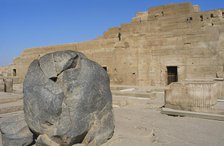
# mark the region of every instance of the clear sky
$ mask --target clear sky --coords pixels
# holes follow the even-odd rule
[[[14,58],[20,55],[24,49],[33,47],[69,43],[90,40],[102,35],[108,28],[121,25],[119,24],[130,22],[132,17],[134,17],[136,12],[147,11],[148,8],[164,4],[187,2],[191,2],[194,4],[198,4],[201,6],[201,10],[206,10],[224,8],[224,0],[148,0],[0,0],[0,66],[2,66],[10,64]]]

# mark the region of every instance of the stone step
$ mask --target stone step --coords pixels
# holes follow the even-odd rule
[[[10,113],[19,111],[23,110],[23,101],[21,100],[17,100],[19,101],[5,103],[1,104],[0,105],[0,114]]]
[[[23,99],[21,98],[0,98],[0,105],[6,103],[15,102]]]
[[[126,96],[135,97],[150,98],[155,94],[151,93],[138,92],[124,91],[126,92],[111,90],[113,91],[111,91],[113,96]]]
[[[117,86],[111,85],[110,88],[112,90],[119,90],[132,89],[137,89],[137,87],[135,86],[127,86],[115,85]]]
[[[110,85],[110,89],[112,90],[119,91],[138,91],[149,93],[154,91],[161,92],[165,90],[165,89],[169,87],[163,86],[139,86],[123,85]]]
[[[19,110],[21,111],[18,111],[7,113],[0,114],[0,123],[0,125],[2,121],[4,121],[5,118],[6,119],[13,116],[23,114],[24,113],[23,110]],[[3,120],[2,120],[1,119],[3,119]]]
[[[22,100],[22,94],[7,93],[1,92],[0,93],[0,104],[8,103],[11,102],[15,102],[19,100]]]
[[[113,95],[112,99],[113,103],[113,107],[123,107],[133,105],[131,106],[135,105],[139,105],[145,103],[146,103],[151,100],[148,98],[137,97],[125,96],[119,96]]]
[[[145,92],[137,91],[139,92],[133,91],[121,91],[113,90],[111,91],[113,96],[125,96],[132,97],[147,98],[153,98],[160,97],[164,97],[164,92],[153,91],[148,93],[149,92]]]
[[[211,113],[194,112],[189,111],[177,110],[176,110],[168,108],[162,108],[161,111],[162,114],[165,114],[175,116],[184,116],[193,117],[207,119],[215,120],[224,121],[224,115]]]
[[[137,86],[121,85],[112,85],[110,86],[111,90],[111,91],[113,95],[114,96],[123,96],[136,97],[147,98],[151,98],[159,96],[164,96],[164,93],[165,87],[161,86],[162,87],[148,86],[143,86],[145,87]]]

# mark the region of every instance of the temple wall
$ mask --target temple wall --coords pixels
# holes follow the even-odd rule
[[[137,13],[136,17],[133,18],[131,23],[123,24],[118,27],[111,28],[100,37],[94,40],[80,43],[75,43],[51,46],[27,49],[18,57],[13,61],[13,65],[21,82],[23,81],[29,65],[33,60],[47,53],[62,50],[74,50],[82,52],[89,58],[97,62],[107,69],[112,84],[145,85],[167,85],[167,67],[172,66],[176,66],[178,71],[178,81],[183,81],[187,79],[204,79],[215,78],[217,72],[223,72],[224,60],[223,62],[224,52],[224,10],[217,10],[202,12],[200,12],[198,6],[193,6],[189,3],[184,3],[182,4],[173,4],[152,8],[145,12]]]

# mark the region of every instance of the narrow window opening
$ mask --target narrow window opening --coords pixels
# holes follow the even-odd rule
[[[4,92],[7,92],[6,88],[5,79],[3,77],[4,87]]]
[[[13,69],[13,76],[16,76],[16,69]]]
[[[212,14],[209,16],[212,18],[214,18],[214,15]]]
[[[201,14],[200,19],[202,22],[203,20],[203,16]]]
[[[192,16],[191,18],[190,16],[190,20],[193,20]]]
[[[168,85],[172,83],[173,82],[178,82],[178,75],[177,66],[167,66],[168,81]]]
[[[161,12],[162,16],[164,16],[164,12],[163,11]]]

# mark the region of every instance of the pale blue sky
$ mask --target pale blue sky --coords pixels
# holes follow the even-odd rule
[[[103,34],[108,28],[121,25],[119,24],[130,22],[132,17],[134,17],[136,12],[144,11],[148,10],[148,8],[164,4],[187,2],[191,2],[194,4],[199,4],[202,10],[224,8],[224,0],[145,0],[0,0],[0,66],[11,64],[13,59],[21,54],[24,49],[33,47],[60,44],[84,41],[93,39]]]

